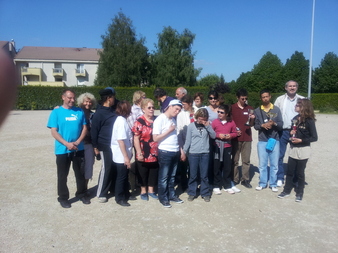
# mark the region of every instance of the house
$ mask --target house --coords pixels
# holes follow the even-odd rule
[[[40,47],[24,46],[13,59],[21,76],[21,81],[22,85],[62,86],[93,86],[98,66],[99,58],[99,51],[102,49],[84,48],[50,47]]]

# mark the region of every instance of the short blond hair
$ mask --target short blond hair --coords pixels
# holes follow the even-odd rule
[[[153,100],[149,98],[146,98],[142,100],[141,103],[141,109],[143,109],[149,104],[147,103],[152,103],[154,106],[154,101]]]
[[[142,99],[143,96],[145,96],[145,92],[141,91],[135,91],[133,95],[133,103],[136,104],[140,103]]]

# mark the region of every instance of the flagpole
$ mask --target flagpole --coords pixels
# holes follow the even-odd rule
[[[315,5],[315,0],[313,0],[312,15],[312,22],[311,35],[311,39],[310,56],[309,74],[308,83],[308,98],[311,99],[311,90],[312,72],[312,66],[313,48],[313,41],[314,27],[314,23]]]

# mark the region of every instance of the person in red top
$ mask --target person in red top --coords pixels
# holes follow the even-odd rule
[[[158,173],[158,143],[154,141],[152,136],[153,126],[153,121],[155,120],[154,111],[154,101],[150,99],[146,98],[141,101],[141,107],[144,114],[137,119],[134,124],[132,131],[134,134],[134,146],[136,150],[136,160],[138,163],[139,181],[141,185],[141,192],[140,196],[142,200],[148,200],[150,195],[153,198],[158,199],[157,195],[155,194],[154,189],[157,183]]]
[[[238,184],[241,180],[241,184],[247,188],[252,188],[250,181],[249,171],[250,167],[250,158],[252,146],[252,133],[251,128],[254,124],[255,114],[254,116],[253,110],[254,108],[247,104],[248,96],[248,92],[244,89],[239,89],[236,93],[237,99],[237,103],[232,105],[232,118],[235,122],[237,127],[237,137],[232,140],[233,167],[233,180],[235,184]],[[242,175],[240,180],[238,168],[239,159],[241,155],[242,167]]]
[[[237,134],[235,121],[232,121],[231,115],[230,106],[226,105],[220,105],[217,111],[218,115],[218,119],[215,119],[212,123],[212,127],[216,134],[214,154],[214,188],[213,190],[214,194],[221,194],[220,190],[223,186],[225,191],[233,195],[236,192],[232,189],[231,180],[231,169],[232,165],[231,156],[231,139],[236,138]]]

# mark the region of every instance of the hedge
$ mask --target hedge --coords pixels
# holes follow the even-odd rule
[[[19,110],[48,110],[52,109],[57,105],[61,105],[62,102],[61,97],[62,91],[66,88],[62,87],[34,86],[19,86],[18,89],[17,100],[14,109]],[[320,93],[322,94],[312,94],[312,100],[315,110],[319,110],[322,112],[334,112],[338,111],[338,93],[330,93],[326,94]],[[116,92],[116,97],[120,100],[127,100],[132,102],[133,93],[137,90],[141,90],[145,92],[147,97],[154,99],[153,94],[154,88],[147,88],[130,87],[126,88],[115,88]],[[85,92],[93,93],[99,101],[99,91],[105,87],[92,86],[90,87],[70,87],[78,95]],[[205,87],[188,87],[187,89],[189,94],[193,96],[197,92],[202,92],[204,95],[204,103],[207,104],[207,96],[210,88]],[[260,104],[259,94],[255,92],[249,92],[249,104],[255,108],[259,106]],[[231,93],[227,93],[223,95],[225,102],[231,105],[237,101],[235,94]],[[174,97],[175,95],[176,87],[162,87],[167,91],[168,95]],[[275,101],[275,99],[284,93],[272,93],[272,101]],[[308,94],[300,94],[305,96]],[[159,109],[158,105],[155,106]]]

